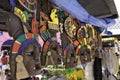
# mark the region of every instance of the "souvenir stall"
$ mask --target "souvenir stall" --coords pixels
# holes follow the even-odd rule
[[[112,77],[118,78],[117,77],[119,67],[117,58],[112,48],[107,48],[104,46],[110,44],[105,41],[112,42],[107,40],[102,37],[101,32],[105,32],[106,34],[111,33],[106,30],[107,27],[116,24],[114,19],[118,17],[117,11],[113,0],[96,0],[92,1],[86,0],[87,1],[81,0],[8,0],[5,2],[4,0],[0,0],[0,1],[4,3],[0,3],[0,17],[0,30],[8,32],[11,37],[13,37],[13,41],[12,45],[10,49],[10,72],[11,80],[107,80]],[[118,44],[120,42],[115,38],[113,42]],[[116,67],[112,68],[112,66],[114,63]],[[110,61],[113,63],[106,63]],[[98,5],[102,5],[101,7]]]

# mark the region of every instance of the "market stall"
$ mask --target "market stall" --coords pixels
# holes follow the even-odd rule
[[[36,80],[40,78],[43,80],[80,80],[107,80],[111,77],[117,78],[118,69],[119,67],[116,56],[114,52],[108,52],[112,49],[110,47],[106,54],[106,51],[105,45],[109,45],[109,42],[105,44],[102,36],[101,33],[103,31],[107,34],[113,35],[112,33],[107,31],[107,27],[114,25],[116,22],[114,19],[118,17],[118,14],[113,0],[100,0],[102,1],[96,0],[92,1],[86,0],[87,1],[79,0],[24,0],[7,0],[7,2],[0,3],[0,17],[0,30],[8,32],[11,37],[13,37],[13,41],[10,45],[10,61],[11,79],[14,80],[22,80],[20,79],[27,80],[32,79]],[[2,50],[4,46],[10,41],[5,41],[7,42],[3,43]],[[113,64],[109,63],[108,64],[109,60],[113,62]],[[114,69],[110,66],[115,65]],[[108,71],[110,74],[109,76],[107,75]],[[114,56],[114,58],[111,59],[111,56]],[[107,74],[104,72],[108,70]],[[3,3],[7,5],[5,7]],[[104,60],[107,59],[107,61]],[[43,40],[41,41],[38,40]],[[114,45],[114,40],[113,43]]]

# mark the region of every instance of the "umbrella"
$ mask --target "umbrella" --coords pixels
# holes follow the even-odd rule
[[[9,39],[11,40],[5,40],[7,41],[3,42],[2,46],[11,46],[13,42],[13,40]]]
[[[9,40],[4,41],[1,47],[1,51],[6,49],[9,50],[10,50],[11,46],[12,46],[13,40],[9,39]]]
[[[61,8],[66,11],[70,14],[75,18],[83,22],[85,22],[98,27],[103,28],[101,30],[105,29],[110,26],[114,24],[115,24],[115,20],[114,19],[106,18],[96,18],[88,13],[81,5],[81,4],[78,3],[77,0],[49,0],[54,3]]]

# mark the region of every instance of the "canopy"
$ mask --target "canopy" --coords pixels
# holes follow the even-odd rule
[[[115,19],[116,18],[118,18],[118,13],[117,8],[116,10],[117,5],[115,5],[115,0],[91,0],[93,1],[89,0],[78,0],[78,1],[88,12],[90,14],[96,17],[103,18],[107,17]],[[120,0],[116,0],[118,1]]]

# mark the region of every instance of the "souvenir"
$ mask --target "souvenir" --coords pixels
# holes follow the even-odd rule
[[[50,17],[52,21],[48,21],[48,24],[54,24],[58,25],[59,21],[57,13],[57,9],[52,9],[50,16]]]
[[[53,41],[50,39],[47,40],[49,41],[46,41],[43,47],[43,53],[41,55],[41,59],[42,63],[41,61],[42,65],[48,66],[46,65],[54,65],[61,64],[61,55],[62,51],[61,53],[62,49],[61,50],[60,45],[57,43],[59,42]]]
[[[41,11],[40,14],[40,29],[39,30],[40,34],[44,41],[48,41],[46,40],[51,37],[51,35],[49,31],[47,29],[47,22],[49,19],[47,15]]]
[[[29,34],[24,34],[18,37],[14,43],[13,44],[11,58],[11,60],[14,60],[10,63],[11,68],[11,72],[12,76],[11,77],[15,79],[15,78],[19,78],[21,79],[29,77],[31,75],[32,75],[37,72],[34,71],[34,67],[35,69],[36,65],[39,65],[40,67],[40,62],[39,58],[40,56],[39,52],[39,48],[37,44],[38,44],[36,41],[36,35],[35,35],[31,33],[27,33]],[[22,68],[25,74],[26,75],[18,75],[20,74],[24,73],[23,72],[19,70],[21,68],[19,66],[21,65],[22,66],[21,69]],[[36,57],[33,59],[29,56]],[[17,62],[17,63],[14,61],[15,57]],[[18,69],[17,72],[15,70],[16,67]],[[21,56],[20,58],[19,56],[20,54]],[[21,60],[22,58],[23,56],[23,60]],[[28,67],[28,63],[29,61],[29,65]],[[15,65],[17,64],[17,66],[13,66]],[[28,77],[27,72],[29,75]],[[30,46],[27,46],[28,45]],[[33,54],[34,53],[36,54]],[[18,58],[17,56],[18,55]]]
[[[77,39],[81,44],[86,45],[87,44],[86,37],[87,33],[86,35],[86,30],[85,26],[83,26],[77,30]]]
[[[41,11],[40,12],[40,26],[44,25],[45,24],[46,24],[49,19],[47,15]]]
[[[75,35],[76,27],[73,22],[73,20],[71,16],[67,17],[64,23],[64,27],[67,34],[70,38],[73,38]]]
[[[23,11],[16,7],[14,7],[14,14],[15,14],[20,18],[22,22],[26,23],[26,17]]]
[[[111,50],[109,52],[109,49],[106,53],[105,51],[106,54],[104,54],[103,59],[104,67],[108,69],[111,74],[117,74],[119,69],[119,65],[117,57],[115,54],[115,53],[112,52],[113,50],[113,48],[111,52]],[[113,67],[113,65],[114,65],[114,66]]]
[[[24,7],[29,11],[31,12],[35,12],[37,7],[37,3],[36,0],[18,0],[20,4]]]
[[[119,70],[119,64],[117,56],[116,56],[114,47],[110,46],[113,45],[111,44],[117,42],[117,39],[113,37],[109,38],[104,38],[103,37],[102,42],[108,42],[110,43],[106,44],[108,46],[104,46],[103,44],[104,48],[102,55],[103,55],[102,58],[103,56],[103,61],[102,62],[104,67],[108,69],[110,73],[115,74],[117,74]],[[115,66],[112,66],[113,65]]]
[[[75,67],[76,65],[76,61],[75,52],[73,44],[69,44],[69,46],[68,44],[64,50],[64,58],[63,56],[64,63],[66,68]]]
[[[52,21],[48,21],[48,29],[51,35],[51,37],[56,37],[56,34],[59,30],[59,21],[57,13],[58,12],[57,9],[52,9],[51,12],[50,16],[51,20]]]
[[[83,69],[79,68],[74,68],[76,69],[70,68],[66,70],[66,74],[67,80],[85,80],[85,74]]]
[[[91,61],[91,55],[90,51],[87,47],[87,46],[78,45],[78,47],[76,49],[76,57],[80,59],[77,59],[78,61],[79,62],[82,64],[84,64]],[[77,57],[78,56],[80,57]],[[78,64],[79,64],[79,63],[78,63]]]
[[[16,60],[17,64],[16,77],[17,79],[21,79],[29,77],[29,74],[26,69],[23,62],[23,56],[19,55],[17,55]]]
[[[87,44],[91,46],[91,47],[94,46],[95,46],[95,42],[96,38],[95,40],[96,35],[95,32],[94,27],[89,24],[86,24],[87,32]]]

